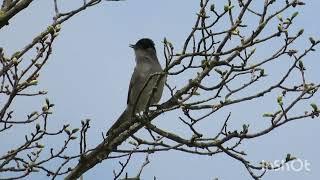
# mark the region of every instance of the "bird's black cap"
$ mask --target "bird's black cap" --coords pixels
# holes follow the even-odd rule
[[[138,40],[136,44],[132,45],[129,46],[133,48],[136,49],[146,49],[151,48],[155,49],[155,45],[153,41],[151,39],[147,38],[142,38],[144,39],[140,39],[139,42]]]

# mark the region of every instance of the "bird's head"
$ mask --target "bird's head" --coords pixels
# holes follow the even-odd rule
[[[147,38],[143,38],[139,40],[134,44],[130,44],[129,47],[133,48],[135,52],[136,56],[156,56],[156,51],[154,42],[151,39]]]
[[[135,43],[137,44],[130,44],[129,46],[134,49],[137,50],[145,50],[150,49],[150,48],[155,50],[155,45],[153,41],[151,39],[147,38],[144,38],[140,39],[140,40]]]

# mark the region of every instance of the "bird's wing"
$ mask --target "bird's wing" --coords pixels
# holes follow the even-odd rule
[[[127,100],[127,106],[130,102],[130,98],[132,91],[131,93],[132,88],[135,88],[132,86],[137,86],[138,84],[137,82],[139,81],[139,77],[137,73],[137,68],[135,68],[133,74],[132,74],[129,86]]]
[[[127,104],[133,103],[134,102],[130,102],[130,96],[131,98],[133,97],[137,98],[138,94],[139,96],[140,91],[143,87],[145,82],[148,78],[149,75],[152,74],[152,66],[149,64],[145,64],[143,67],[139,66],[134,68],[134,71],[131,77],[128,93],[127,100]],[[146,56],[142,58],[144,58],[147,59],[143,61],[149,62],[147,61],[151,62],[154,61],[154,60],[147,56]],[[134,92],[132,92],[132,89],[134,89]]]

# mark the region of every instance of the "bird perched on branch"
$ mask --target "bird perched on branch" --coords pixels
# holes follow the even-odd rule
[[[160,98],[161,98],[165,82],[165,76],[158,75],[163,71],[157,57],[156,52],[155,45],[152,40],[147,38],[143,38],[136,42],[136,44],[129,46],[134,49],[136,65],[132,74],[128,92],[127,103],[127,107],[117,120],[112,126],[107,133],[107,135],[112,131],[120,126],[123,122],[130,121],[135,114],[140,112],[146,109],[148,105],[153,105],[159,102]]]

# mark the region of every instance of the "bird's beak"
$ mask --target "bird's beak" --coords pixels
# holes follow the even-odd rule
[[[135,47],[135,45],[131,44],[129,44],[129,48],[130,47],[134,49]]]

